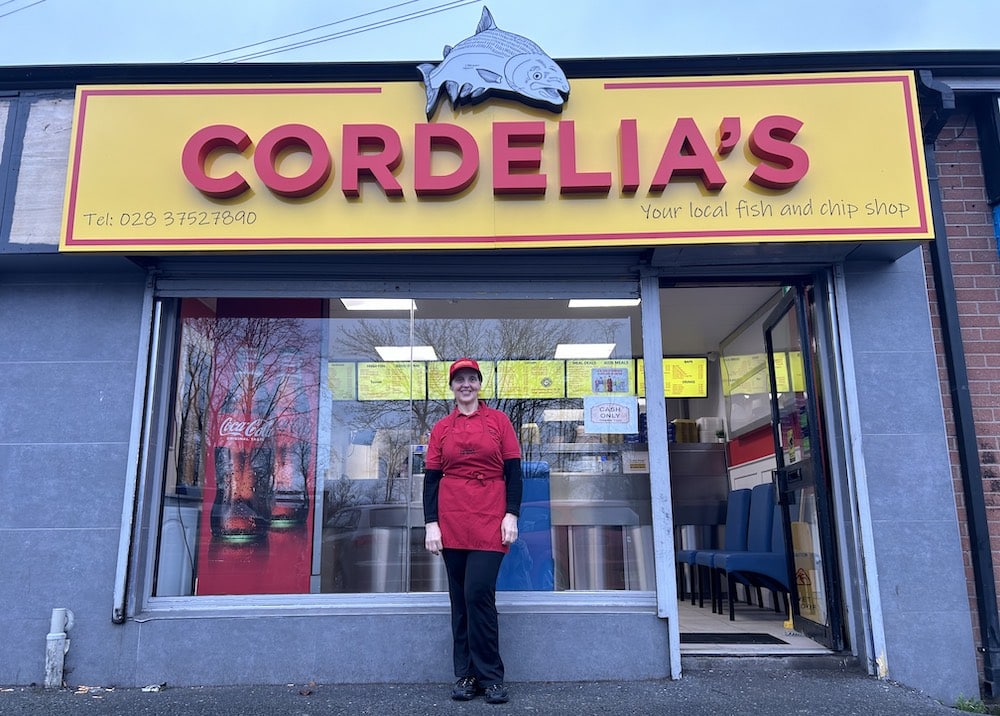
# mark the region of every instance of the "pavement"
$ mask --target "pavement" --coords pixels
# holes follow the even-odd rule
[[[811,716],[883,716],[894,714],[917,716],[961,713],[920,692],[867,675],[858,665],[830,660],[702,658],[685,663],[683,677],[678,680],[508,683],[510,703],[490,706],[480,698],[467,703],[450,700],[451,683],[427,684],[305,684],[193,687],[151,685],[145,689],[76,685],[50,690],[35,686],[0,687],[0,714],[24,716],[79,715],[179,716],[272,715],[294,716],[456,714],[512,714],[594,716],[634,716],[638,714],[716,716],[758,714],[807,714]]]

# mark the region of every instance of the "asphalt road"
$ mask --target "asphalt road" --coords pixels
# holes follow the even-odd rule
[[[511,699],[506,705],[488,705],[479,698],[469,703],[450,700],[450,684],[389,684],[381,685],[293,684],[273,686],[172,687],[168,684],[157,691],[82,685],[49,691],[36,687],[0,687],[0,714],[26,716],[119,714],[133,716],[206,716],[274,714],[289,716],[456,714],[469,715],[494,713],[589,716],[634,716],[638,714],[728,715],[767,714],[807,714],[811,716],[861,716],[958,714],[954,709],[912,689],[870,677],[855,666],[815,668],[761,666],[728,659],[715,667],[686,668],[682,679],[629,682],[508,683]]]

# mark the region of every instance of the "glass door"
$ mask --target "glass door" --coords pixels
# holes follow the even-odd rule
[[[817,359],[813,317],[815,308],[812,288],[799,286],[789,290],[763,325],[771,390],[770,395],[773,435],[777,467],[775,475],[789,561],[789,579],[792,615],[797,630],[835,650],[841,649],[843,644],[839,578],[836,567],[831,494],[824,453],[816,375],[813,368]]]

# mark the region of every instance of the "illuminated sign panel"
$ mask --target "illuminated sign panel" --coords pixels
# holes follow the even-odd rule
[[[669,357],[662,359],[664,393],[666,398],[703,398],[708,396],[707,358],[701,357],[689,357],[685,358]],[[637,364],[638,383],[637,394],[645,397],[644,359],[638,359]]]
[[[497,396],[504,399],[548,399],[565,397],[565,362],[560,360],[497,360]]]
[[[566,397],[573,398],[584,397],[599,394],[614,394],[625,395],[634,394],[634,380],[635,362],[631,359],[575,359],[566,361]]]
[[[362,362],[357,365],[357,385],[359,401],[418,400],[426,400],[426,367],[424,363],[412,362]]]
[[[86,86],[78,88],[60,249],[129,252],[609,246],[709,243],[933,238],[913,74],[904,71],[688,78],[573,79],[572,97],[560,115],[507,101],[455,109],[442,102],[431,122],[425,117],[426,95],[421,83],[152,86]]]

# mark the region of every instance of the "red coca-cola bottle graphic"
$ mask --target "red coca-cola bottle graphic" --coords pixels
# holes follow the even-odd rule
[[[312,465],[313,452],[310,440],[312,420],[309,396],[302,380],[302,371],[294,357],[287,357],[279,363],[279,374],[277,378],[275,429],[274,437],[275,451],[275,496],[271,526],[276,529],[290,528],[305,523],[309,510],[309,475]]]
[[[238,371],[232,378],[217,415],[214,454],[216,489],[210,520],[212,536],[232,542],[255,541],[265,538],[270,527],[274,490],[274,437],[273,404],[254,371]]]

